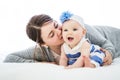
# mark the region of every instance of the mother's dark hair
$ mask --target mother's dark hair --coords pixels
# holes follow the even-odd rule
[[[53,20],[50,16],[45,14],[40,14],[42,15],[36,15],[31,18],[26,27],[26,32],[29,38],[38,43],[43,44],[44,42],[42,38],[41,37],[41,29],[40,29],[43,25],[45,23],[49,21],[53,21]]]

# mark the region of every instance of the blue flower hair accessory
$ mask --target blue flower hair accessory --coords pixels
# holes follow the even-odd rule
[[[65,12],[64,11],[60,17],[60,21],[63,23],[71,18],[72,15],[73,17],[73,14],[69,13],[71,12],[66,11]]]

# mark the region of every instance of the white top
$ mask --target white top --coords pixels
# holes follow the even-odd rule
[[[71,54],[75,54],[80,51],[80,49],[84,41],[88,40],[84,38],[82,38],[82,39],[78,44],[78,45],[71,49],[65,42],[63,45],[63,47],[66,54],[71,53]]]

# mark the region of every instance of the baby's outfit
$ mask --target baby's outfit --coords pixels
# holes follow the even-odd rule
[[[68,65],[72,65],[81,55],[80,50],[81,46],[83,43],[83,42],[87,40],[89,43],[88,39],[83,38],[78,44],[79,45],[75,46],[72,50],[66,43],[63,44],[63,48],[66,55],[68,59]],[[101,51],[99,46],[97,45],[91,44],[90,47],[90,55],[91,63],[95,65],[97,67],[101,66],[103,64],[103,60],[105,56],[105,55],[106,54]]]

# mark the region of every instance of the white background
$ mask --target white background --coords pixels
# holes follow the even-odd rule
[[[87,24],[94,25],[107,25],[115,27],[120,27],[120,4],[119,0],[1,0],[0,3],[0,59],[4,59],[5,56],[10,53],[24,49],[36,44],[27,37],[25,29],[26,29],[26,25],[29,19],[34,15],[43,13],[47,14],[51,16],[56,20],[59,20],[59,15],[64,11],[70,11],[73,13],[81,16]]]

